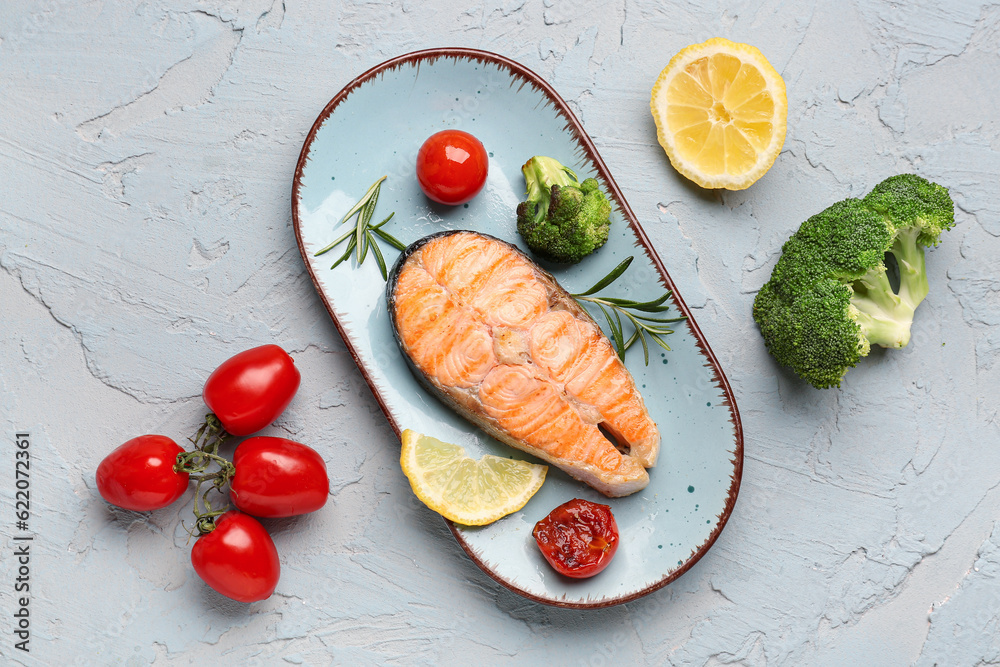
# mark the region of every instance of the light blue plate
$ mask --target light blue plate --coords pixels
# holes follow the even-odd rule
[[[516,231],[515,208],[525,189],[520,166],[533,155],[549,155],[574,168],[581,178],[595,176],[614,203],[611,237],[603,249],[572,268],[545,265],[570,292],[584,291],[630,254],[637,259],[608,293],[649,301],[674,286],[591,142],[563,100],[542,79],[519,64],[492,53],[463,49],[438,49],[412,53],[383,63],[354,80],[325,107],[308,135],[295,172],[292,195],[294,223],[301,253],[318,291],[361,370],[397,434],[406,427],[465,447],[469,455],[495,454],[530,459],[491,438],[441,404],[418,384],[401,356],[391,332],[384,294],[385,283],[371,254],[360,268],[353,259],[331,270],[337,251],[316,258],[313,254],[345,230],[335,224],[378,178],[386,174],[374,220],[396,213],[385,229],[407,244],[435,231],[470,228],[522,245]],[[652,344],[647,368],[639,344],[629,351],[626,362],[662,435],[661,455],[647,489],[622,499],[608,499],[550,466],[547,481],[524,509],[482,529],[450,525],[463,548],[492,578],[528,598],[557,606],[595,608],[630,601],[664,586],[690,568],[714,544],[733,508],[739,488],[743,461],[742,429],[732,392],[717,361],[692,318],[669,335],[670,353]],[[572,580],[557,575],[545,562],[531,536],[533,525],[558,505],[577,496],[610,505],[620,528],[620,547],[612,564],[594,579]],[[482,141],[490,155],[489,176],[484,190],[467,205],[452,208],[431,203],[421,192],[414,174],[415,157],[422,142],[435,131],[453,127],[469,131]],[[691,315],[675,289],[672,313]],[[383,244],[389,266],[399,253]]]

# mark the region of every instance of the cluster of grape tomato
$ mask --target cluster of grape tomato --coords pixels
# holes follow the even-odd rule
[[[231,462],[218,454],[219,445],[229,436],[248,436],[271,424],[290,405],[302,378],[291,357],[277,345],[265,345],[241,352],[221,364],[206,380],[202,397],[212,412],[193,440],[196,449],[187,451],[165,435],[144,435],[133,438],[110,453],[98,466],[96,480],[99,493],[108,503],[134,511],[160,510],[176,501],[186,492],[192,479],[199,481],[194,506],[199,536],[191,552],[193,568],[211,588],[234,600],[246,603],[265,599],[273,593],[280,575],[280,562],[272,538],[256,518],[289,517],[323,508],[330,492],[325,460],[313,448],[284,438],[261,436],[244,439],[236,448]],[[208,490],[228,494],[235,509],[209,510],[209,502],[200,502],[200,487],[209,482]],[[219,470],[207,472],[213,466]]]

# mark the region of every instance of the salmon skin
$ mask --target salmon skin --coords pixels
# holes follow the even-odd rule
[[[408,246],[394,265],[387,284],[387,303],[395,338],[416,377],[452,409],[503,442],[545,460],[610,497],[626,496],[645,487],[650,480],[646,469],[656,464],[660,437],[631,376],[594,320],[551,276],[513,245],[487,235],[468,231],[447,231],[428,236]]]

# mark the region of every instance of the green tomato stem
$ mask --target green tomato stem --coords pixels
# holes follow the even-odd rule
[[[209,413],[191,441],[195,449],[178,454],[174,467],[175,472],[188,474],[196,483],[193,511],[196,518],[195,527],[199,536],[212,531],[215,527],[215,519],[229,509],[228,499],[221,508],[213,508],[209,495],[214,491],[227,498],[226,488],[235,474],[235,465],[218,453],[220,446],[230,435],[224,428],[220,420],[214,414]],[[213,466],[215,470],[207,472]],[[202,490],[207,482],[207,489]]]

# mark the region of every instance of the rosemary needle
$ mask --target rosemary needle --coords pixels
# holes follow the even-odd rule
[[[345,215],[338,224],[342,224],[356,216],[355,226],[341,235],[335,240],[314,254],[319,257],[347,240],[347,245],[344,251],[331,267],[332,270],[355,253],[358,265],[362,265],[370,249],[383,277],[387,280],[387,273],[385,259],[378,245],[376,236],[402,252],[406,247],[403,243],[380,228],[393,218],[394,213],[390,213],[385,219],[375,225],[371,223],[380,193],[381,184],[387,177],[383,176],[374,183],[360,200]]]
[[[628,268],[635,257],[628,257],[591,288],[581,293],[570,295],[582,305],[589,303],[596,305],[601,311],[607,321],[611,337],[619,357],[624,361],[625,353],[638,339],[643,348],[645,365],[649,364],[649,352],[647,336],[666,351],[671,349],[662,337],[675,332],[667,325],[687,319],[683,316],[672,318],[649,315],[643,313],[657,314],[664,313],[671,307],[664,304],[673,292],[668,290],[660,297],[647,301],[638,301],[620,298],[594,296],[617,280]],[[626,339],[623,318],[630,323],[633,329],[632,333]]]

